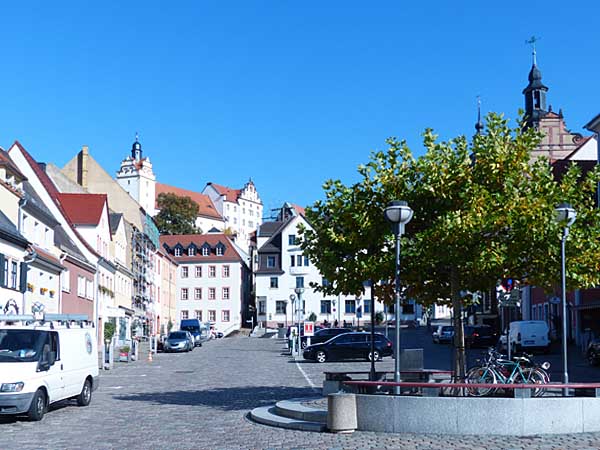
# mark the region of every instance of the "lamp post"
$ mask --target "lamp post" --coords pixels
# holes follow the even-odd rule
[[[294,291],[298,297],[297,314],[298,325],[297,332],[297,346],[298,356],[300,356],[301,345],[300,324],[300,312],[302,308],[302,293],[304,292],[304,288],[300,287],[296,287]]]
[[[413,215],[413,211],[405,201],[391,201],[388,205],[384,212],[385,217],[392,225],[392,229],[395,236],[396,248],[395,291],[395,343],[394,347],[395,359],[395,364],[394,381],[400,383],[400,325],[401,317],[400,310],[401,306],[400,299],[401,294],[400,287],[400,237],[404,232],[405,224],[411,220]],[[394,395],[400,395],[401,391],[399,386],[394,386]]]
[[[290,332],[290,347],[292,356],[294,356],[295,352],[296,352],[295,345],[295,340],[292,331],[294,327],[294,305],[296,297],[295,294],[290,294],[289,298],[291,302],[292,307],[291,310],[291,315],[292,315],[291,319]]]
[[[570,204],[566,203],[560,203],[555,209],[557,222],[563,225],[563,233],[561,241],[561,265],[562,287],[562,339],[563,373],[563,383],[566,384],[569,382],[568,375],[567,352],[567,317],[566,294],[566,261],[565,248],[566,240],[569,234],[569,228],[575,221],[577,214]],[[568,388],[563,388],[563,395],[568,397]]]

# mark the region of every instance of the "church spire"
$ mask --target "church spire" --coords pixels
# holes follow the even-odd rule
[[[132,146],[131,155],[134,160],[139,161],[142,159],[142,150],[141,145],[139,141],[139,137],[138,132],[136,132],[135,137],[135,141]]]
[[[542,82],[542,76],[541,72],[537,66],[537,54],[535,44],[539,39],[534,36],[525,42],[532,45],[532,67],[528,75],[529,84],[523,91],[525,98],[525,106],[526,122],[528,126],[537,126],[540,120],[546,113],[546,95],[548,88]]]
[[[479,95],[477,97],[477,111],[478,109],[477,117],[477,121],[475,125],[476,133],[476,135],[481,135],[483,131],[484,127],[484,125],[481,119],[481,99]]]

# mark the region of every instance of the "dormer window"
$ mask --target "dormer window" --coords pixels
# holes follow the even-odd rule
[[[182,255],[182,249],[180,247],[176,247],[174,250],[174,256],[179,257]]]
[[[206,243],[202,246],[201,251],[202,256],[209,256],[210,254],[211,247],[210,246],[208,243]]]
[[[225,245],[220,242],[219,242],[216,247],[215,249],[217,257],[218,256],[223,256],[224,254],[225,249]]]
[[[195,245],[191,245],[188,249],[188,256],[195,256],[196,254],[196,247]]]

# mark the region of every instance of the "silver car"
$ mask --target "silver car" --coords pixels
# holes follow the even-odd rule
[[[187,352],[192,350],[194,346],[193,342],[193,338],[188,331],[176,331],[170,332],[164,343],[164,352]]]

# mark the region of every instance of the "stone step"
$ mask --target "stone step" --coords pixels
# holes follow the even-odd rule
[[[316,422],[326,424],[327,422],[327,409],[320,409],[306,406],[301,403],[307,401],[307,399],[302,399],[300,400],[285,400],[277,402],[275,406],[275,411],[277,415],[294,419],[312,422]]]
[[[250,413],[251,419],[259,423],[280,428],[291,429],[303,431],[310,431],[321,432],[326,431],[326,424],[318,422],[305,421],[281,416],[275,413],[277,407],[270,406],[254,408]]]

